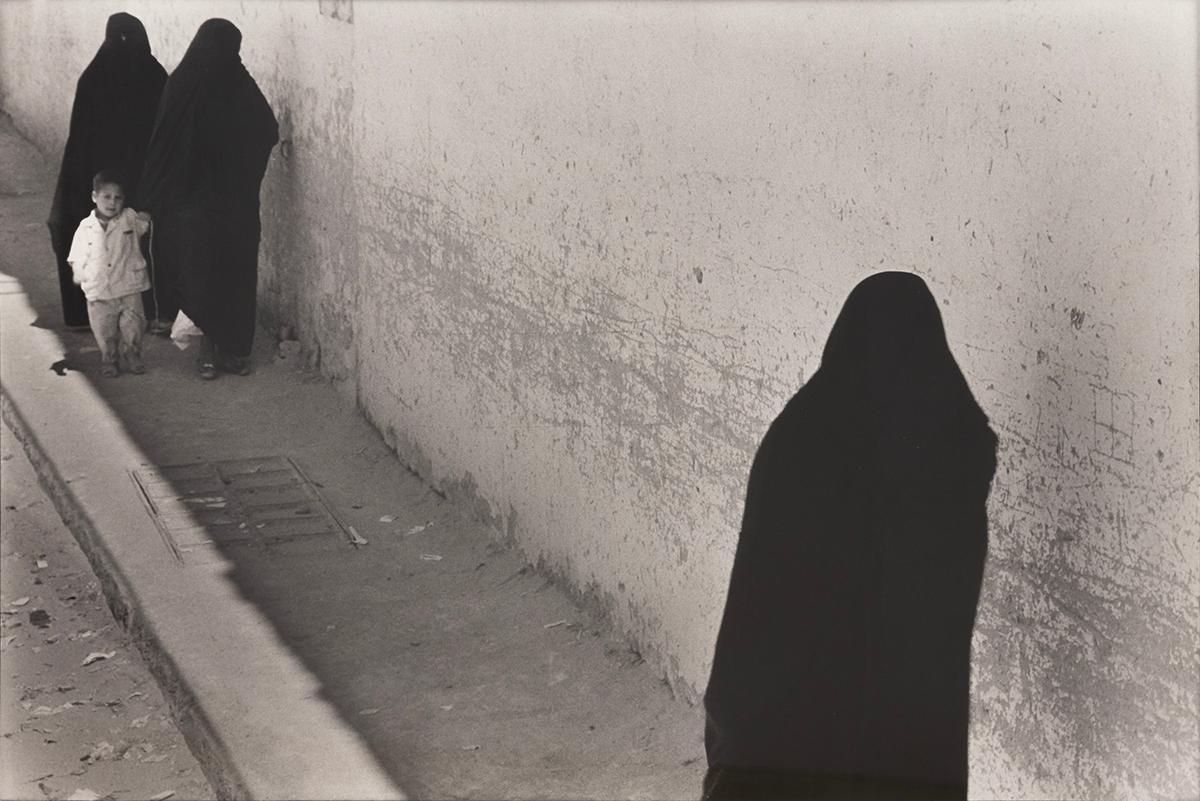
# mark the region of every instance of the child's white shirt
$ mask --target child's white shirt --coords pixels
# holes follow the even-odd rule
[[[108,221],[107,227],[103,226],[94,211],[81,222],[74,236],[67,260],[72,267],[74,282],[80,285],[88,301],[109,300],[144,291],[151,288],[138,238],[149,229],[149,223],[139,219],[133,209],[125,208],[121,213]]]

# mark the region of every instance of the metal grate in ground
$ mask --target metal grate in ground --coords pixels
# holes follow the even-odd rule
[[[317,536],[334,536],[346,540],[346,533],[327,508],[312,484],[288,457],[270,456],[137,469],[131,472],[147,508],[172,552],[185,564],[212,553],[216,547],[227,544],[267,544]]]

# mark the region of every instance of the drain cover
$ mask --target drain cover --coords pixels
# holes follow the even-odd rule
[[[144,501],[166,542],[178,559],[187,562],[190,554],[210,552],[214,546],[230,543],[270,543],[315,536],[332,535],[345,539],[346,533],[327,508],[311,483],[288,457],[272,456],[138,469],[132,473]]]

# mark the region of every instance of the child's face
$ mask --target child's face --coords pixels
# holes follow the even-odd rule
[[[116,184],[104,184],[92,193],[92,199],[96,207],[98,216],[106,220],[110,219],[120,214],[124,205],[124,196],[122,188]]]

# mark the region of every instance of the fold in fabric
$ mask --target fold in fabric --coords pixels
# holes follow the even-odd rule
[[[249,356],[255,329],[258,249],[261,234],[259,192],[271,151],[278,139],[278,127],[272,109],[239,58],[241,32],[227,20],[211,19],[202,24],[181,61],[167,82],[148,149],[142,181],[143,202],[155,219],[154,262],[160,285],[159,302],[166,309],[165,320],[181,309],[204,331],[222,353],[240,357]]]

